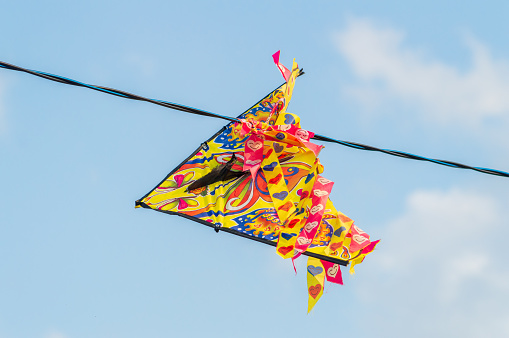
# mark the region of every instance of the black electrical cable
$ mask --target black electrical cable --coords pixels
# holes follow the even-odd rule
[[[105,93],[117,96],[140,101],[145,101],[165,107],[198,115],[218,118],[238,123],[238,119],[187,106],[165,101],[146,98],[141,96],[118,90],[106,87],[90,85],[60,76],[38,71],[30,70],[0,61],[0,67],[3,68],[27,73],[50,80],[66,84],[83,87],[99,91]],[[499,170],[470,166],[445,160],[434,159],[399,151],[383,149],[357,143],[333,139],[322,135],[315,134],[313,138],[320,141],[336,143],[342,145],[356,149],[380,152],[391,155],[415,160],[426,161],[454,168],[468,169],[487,174],[505,177],[509,177],[509,173]],[[301,69],[299,75],[305,74]]]
[[[380,152],[391,155],[405,158],[410,159],[417,160],[426,161],[450,167],[455,168],[464,169],[468,169],[476,171],[487,174],[495,175],[505,177],[509,177],[509,173],[497,170],[477,167],[468,166],[463,164],[456,163],[451,161],[434,159],[428,158],[421,156],[403,152],[399,151],[383,149],[378,148],[357,143],[338,140],[333,139],[328,137],[315,134],[313,138],[322,141],[335,143],[357,149]]]
[[[149,99],[141,96],[118,90],[106,87],[91,85],[56,75],[46,73],[27,69],[10,64],[0,61],[0,67],[23,72],[31,74],[39,77],[58,82],[71,85],[89,88],[95,90],[117,96],[135,100],[148,102],[169,108],[186,112],[199,115],[219,118],[233,122],[237,122],[238,119],[213,113],[187,106],[165,101]]]

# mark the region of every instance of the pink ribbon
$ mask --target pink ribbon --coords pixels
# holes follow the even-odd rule
[[[350,248],[350,252],[355,252],[365,248],[365,247],[369,246],[371,242],[368,234],[364,232],[356,226],[354,225],[353,224],[350,230],[350,235],[352,236],[351,241]]]
[[[343,285],[342,273],[341,272],[339,264],[321,260],[321,262],[324,267],[325,271],[325,275],[328,281],[334,283]]]
[[[304,252],[310,245],[319,229],[329,195],[332,189],[334,182],[331,181],[319,175],[318,175],[311,191],[312,205],[311,209],[309,211],[309,215],[304,226],[301,231],[298,237],[295,245],[295,249],[300,252]]]
[[[278,51],[272,55],[274,62],[282,74],[285,79],[287,82],[291,74],[291,71],[289,70],[283,65],[279,62],[280,55],[280,51]]]

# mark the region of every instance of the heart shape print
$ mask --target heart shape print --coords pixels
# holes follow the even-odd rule
[[[328,192],[324,190],[317,189],[316,188],[313,192],[315,196],[320,197],[322,197],[328,195]]]
[[[314,215],[315,214],[320,211],[324,209],[324,206],[322,204],[318,204],[318,205],[313,206],[310,211],[310,213]]]
[[[352,239],[359,244],[361,244],[368,240],[368,239],[360,235],[355,234],[355,235],[352,236]]]
[[[263,170],[266,171],[273,171],[276,166],[277,166],[277,162],[273,162],[263,167]]]
[[[321,290],[321,286],[322,285],[318,284],[317,285],[309,287],[309,289],[308,290],[310,295],[315,299],[320,294]]]
[[[263,143],[261,141],[257,141],[249,140],[247,142],[247,146],[254,151],[255,151],[263,147]]]
[[[307,232],[311,232],[313,229],[314,228],[318,225],[318,222],[316,221],[308,223],[304,227]]]
[[[333,181],[331,181],[323,177],[319,177],[317,180],[323,185],[324,185],[329,183]]]
[[[309,138],[309,133],[308,131],[303,129],[300,129],[296,131],[295,136],[305,141],[307,141]]]
[[[329,277],[335,278],[337,274],[339,269],[339,265],[337,264],[335,264],[327,270],[327,273]]]
[[[301,219],[293,219],[289,222],[288,226],[289,228],[293,228],[300,220]]]
[[[281,181],[282,175],[283,174],[278,174],[277,176],[269,180],[270,185],[271,184],[275,184],[279,183],[280,179]]]
[[[292,249],[293,251],[293,246],[285,246],[287,247],[282,247],[278,248],[278,250],[281,254],[285,255],[291,251]]]
[[[283,146],[278,143],[274,143],[273,146],[274,149],[276,153],[280,153],[284,148],[284,146]]]
[[[293,205],[294,204],[290,201],[287,202],[283,205],[278,208],[278,210],[288,211]]]
[[[315,276],[323,272],[323,268],[319,266],[317,266],[310,265],[307,269],[310,274],[314,276]]]
[[[276,193],[272,195],[275,199],[276,198],[280,200],[284,200],[288,195],[288,192],[286,191],[281,191],[283,192]]]
[[[341,237],[341,234],[347,229],[343,226],[341,226],[341,227],[334,231],[334,235],[338,237]]]
[[[304,237],[299,237],[298,236],[297,241],[300,245],[306,245],[310,243],[311,241],[311,240]]]
[[[285,124],[294,124],[295,122],[295,118],[293,116],[289,114],[285,114]]]
[[[336,251],[338,248],[342,246],[342,243],[333,243],[330,247],[330,248],[332,251]]]

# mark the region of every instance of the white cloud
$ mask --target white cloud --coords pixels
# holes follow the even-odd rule
[[[504,240],[509,234],[504,217],[507,213],[494,198],[469,191],[453,190],[447,191],[416,191],[408,197],[406,212],[388,224],[380,246],[366,261],[366,269],[359,268],[359,274],[366,275],[366,280],[357,286],[370,307],[383,309],[390,316],[378,314],[371,319],[382,318],[379,323],[373,323],[381,337],[392,332],[391,337],[448,337],[452,336],[473,337],[509,337],[509,283],[508,254]],[[399,334],[394,332],[394,322],[388,319],[396,316],[401,323]]]
[[[487,119],[507,119],[509,112],[509,62],[502,60],[495,60],[486,46],[472,37],[466,37],[465,42],[472,56],[471,68],[463,72],[456,67],[437,60],[433,60],[421,50],[405,46],[405,33],[391,28],[380,28],[367,19],[350,19],[346,28],[337,34],[335,41],[340,52],[346,59],[357,78],[358,83],[345,89],[349,95],[357,99],[363,104],[374,106],[386,100],[399,100],[420,109],[423,118],[435,123],[446,124],[460,124],[475,126]]]

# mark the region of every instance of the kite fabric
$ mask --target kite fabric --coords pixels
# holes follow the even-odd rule
[[[171,102],[151,99],[116,89],[88,84],[57,75],[21,67],[0,61],[0,68],[23,72],[59,83],[82,87],[129,99],[148,102],[192,114],[223,119],[231,122],[205,142],[151,191],[136,202],[136,207],[143,207],[186,218],[214,228],[217,232],[223,231],[274,246],[280,256],[294,260],[301,255],[309,256],[307,269],[309,302],[308,311],[312,309],[322,294],[325,280],[342,285],[341,267],[350,264],[350,272],[354,273],[353,267],[363,261],[366,255],[374,250],[379,241],[371,241],[369,236],[353,224],[352,220],[336,210],[328,197],[334,183],[321,175],[324,169],[318,158],[322,146],[311,143],[310,139],[335,143],[356,149],[379,152],[404,158],[430,162],[454,168],[468,169],[487,174],[508,177],[509,172],[479,167],[474,167],[450,161],[434,159],[395,150],[382,149],[358,143],[338,140],[310,132],[301,128],[299,116],[285,112],[291,98],[296,78],[303,73],[294,61],[291,71],[281,64],[278,52],[272,56],[286,82],[237,118],[230,117]]]
[[[300,127],[300,117],[286,111],[291,98],[295,81],[301,71],[294,60],[291,72],[279,62],[279,51],[273,57],[286,82],[237,118],[240,122],[230,123],[204,143],[150,192],[136,202],[136,206],[181,216],[214,227],[217,231],[222,230],[276,246],[276,252],[282,257],[294,260],[302,254],[309,256],[307,265],[308,295],[308,313],[312,309],[323,293],[325,280],[334,283],[343,284],[340,266],[350,265],[350,272],[354,273],[354,265],[362,262],[367,254],[373,251],[379,241],[371,241],[369,235],[354,225],[352,220],[337,210],[329,198],[334,182],[321,175],[325,170],[318,157],[323,147],[309,141],[315,134]]]

